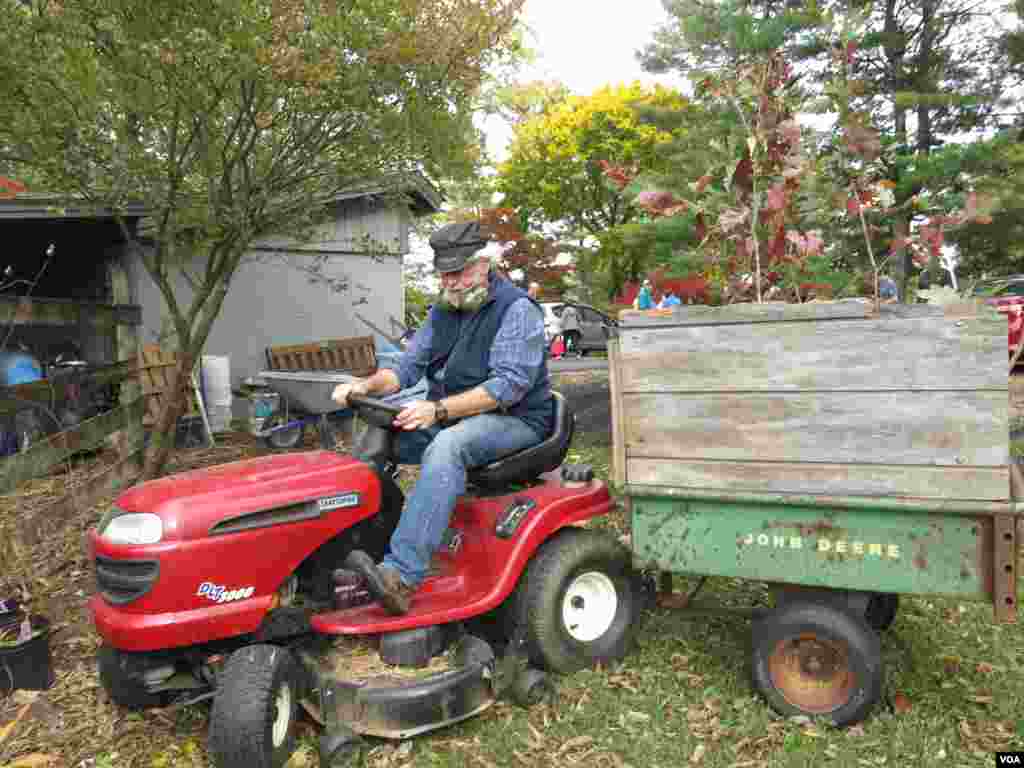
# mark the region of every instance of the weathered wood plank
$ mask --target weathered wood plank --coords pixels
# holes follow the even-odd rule
[[[877,318],[888,319],[918,319],[949,316],[960,317],[993,313],[993,309],[977,301],[968,301],[949,306],[925,305],[882,304],[876,313],[872,302],[864,299],[847,299],[843,300],[794,304],[781,302],[743,303],[722,306],[684,305],[676,307],[670,311],[642,312],[625,310],[620,313],[620,326],[626,329],[645,327],[674,327],[694,325],[740,324]]]
[[[943,467],[899,465],[833,463],[741,462],[640,458],[631,456],[627,460],[627,475],[630,486],[668,486],[735,493],[779,493],[803,495],[904,497],[924,499],[1005,501],[1009,496],[1009,475],[1007,467]]]
[[[122,429],[131,429],[134,424],[142,419],[144,408],[144,400],[140,398],[134,402],[87,420],[73,428],[52,436],[30,447],[27,451],[5,458],[0,464],[0,494],[9,492],[28,479],[41,476],[49,472],[59,463],[77,451],[90,450],[101,446],[108,435]]]
[[[137,305],[113,305],[65,299],[36,299],[12,296],[0,296],[0,322],[4,325],[17,325],[26,324],[56,326],[79,326],[84,321],[102,327],[112,327],[116,325],[141,325],[141,307]]]
[[[916,464],[957,466],[972,465],[1000,465],[1008,463],[1007,400],[1006,393],[974,392],[893,392],[884,394],[868,393],[721,394],[623,394],[625,446],[628,456],[653,458]]]
[[[622,398],[623,394],[622,389],[620,355],[620,342],[616,339],[610,339],[608,345],[609,369],[609,384],[610,392],[612,432],[612,481],[618,486],[622,487],[626,483],[625,470],[625,447],[624,424],[625,411]]]
[[[85,374],[54,379],[47,379],[0,388],[0,414],[17,412],[26,408],[26,401],[37,402],[49,408],[56,402],[61,402],[67,397],[69,388],[73,386],[87,391],[109,384],[115,384],[138,374],[134,360],[126,360],[92,370]]]
[[[819,320],[840,318],[853,319],[869,317],[873,311],[871,303],[857,300],[799,303],[769,302],[761,304],[745,303],[722,306],[684,305],[674,308],[670,314],[649,314],[627,311],[620,314],[620,324],[623,328],[646,327],[667,327],[693,325],[746,324],[757,322],[773,322]]]
[[[662,392],[667,391],[960,389],[1007,390],[1005,319],[998,315],[966,319],[933,318],[754,324],[624,330],[621,334],[621,377],[624,391]]]

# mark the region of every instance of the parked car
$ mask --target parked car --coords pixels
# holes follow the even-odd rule
[[[607,350],[607,336],[604,328],[617,325],[617,320],[588,305],[571,302],[542,302],[541,306],[545,315],[545,330],[546,340],[550,344],[554,337],[560,330],[560,316],[566,306],[571,305],[576,309],[579,321],[579,326],[581,334],[580,347],[581,352],[602,351]]]

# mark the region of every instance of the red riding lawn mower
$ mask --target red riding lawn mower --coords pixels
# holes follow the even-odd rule
[[[99,592],[91,601],[95,625],[104,642],[98,657],[100,679],[114,702],[132,709],[212,699],[208,748],[217,768],[279,768],[293,751],[299,704],[324,728],[319,742],[321,766],[341,766],[359,754],[364,736],[403,739],[472,717],[505,693],[524,707],[545,698],[553,689],[545,672],[566,673],[625,656],[641,601],[641,586],[627,552],[610,533],[579,526],[610,511],[614,501],[588,465],[561,465],[572,439],[575,420],[563,396],[555,394],[556,427],[549,440],[469,473],[470,491],[458,501],[442,546],[407,615],[393,616],[376,603],[352,572],[337,568],[355,548],[381,559],[405,502],[395,481],[393,417],[401,408],[373,398],[350,398],[364,427],[350,456],[326,450],[263,457],[162,478],[127,490],[90,536]],[[432,668],[432,660],[449,659],[448,669],[420,677],[357,674],[336,649],[360,637],[391,669]]]

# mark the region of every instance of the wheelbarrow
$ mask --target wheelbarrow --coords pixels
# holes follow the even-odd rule
[[[318,430],[321,448],[332,449],[335,445],[337,431],[350,422],[354,414],[350,408],[340,408],[332,398],[333,391],[339,384],[353,381],[356,377],[344,371],[284,371],[268,370],[259,373],[259,377],[266,381],[270,388],[281,395],[283,408],[268,418],[264,428],[254,433],[275,450],[289,450],[301,444],[306,426],[314,426]],[[426,397],[426,380],[422,379],[416,385],[380,399],[392,405],[400,405]]]

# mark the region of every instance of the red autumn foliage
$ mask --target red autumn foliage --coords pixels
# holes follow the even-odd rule
[[[26,192],[27,188],[24,184],[12,179],[0,176],[0,199],[12,198],[18,194]]]
[[[670,290],[684,303],[708,304],[709,299],[708,290],[710,286],[707,280],[698,275],[692,275],[682,278],[674,278],[666,277],[662,268],[651,272],[648,276],[652,284],[652,294],[656,301]],[[640,282],[626,282],[620,294],[613,300],[616,305],[631,306],[639,291],[640,287]]]
[[[512,208],[492,208],[482,210],[479,217],[482,225],[492,239],[511,244],[502,257],[501,270],[507,274],[521,270],[524,276],[522,280],[524,286],[536,281],[541,287],[542,294],[549,296],[561,296],[565,289],[565,279],[574,270],[571,265],[557,263],[561,251],[557,242],[549,238],[527,234],[521,231],[518,215]]]

